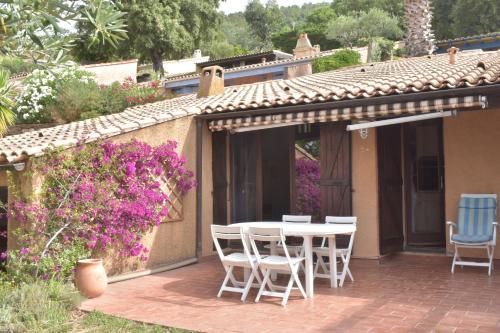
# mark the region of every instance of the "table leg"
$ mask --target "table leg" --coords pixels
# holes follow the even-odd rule
[[[305,252],[305,280],[306,286],[305,286],[307,298],[312,298],[314,295],[314,288],[313,263],[312,242],[313,236],[304,236],[304,240],[303,245]]]
[[[277,255],[277,242],[275,241],[271,241],[270,244],[270,254],[273,255]],[[277,279],[277,273],[276,271],[272,271],[271,274],[271,280],[274,281]]]
[[[336,240],[334,235],[328,237],[329,251],[330,276],[331,284],[331,288],[337,288],[337,269],[336,248]]]

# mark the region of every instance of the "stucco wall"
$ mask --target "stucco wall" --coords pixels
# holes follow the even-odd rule
[[[144,237],[143,242],[151,251],[147,262],[140,262],[137,258],[123,259],[111,253],[106,260],[106,267],[109,275],[114,275],[172,264],[183,260],[192,258],[196,256],[195,246],[196,232],[196,189],[192,188],[183,198],[183,221],[165,222]],[[196,125],[193,117],[186,117],[110,138],[114,142],[127,142],[134,138],[154,146],[164,143],[168,140],[176,140],[178,144],[178,152],[186,157],[188,169],[194,172],[196,168]],[[9,202],[14,194],[19,188],[23,195],[30,195],[40,188],[41,178],[36,175],[32,177],[26,172],[15,172],[10,175],[9,186],[15,185],[16,191],[9,191]],[[204,188],[208,191],[206,197],[212,194],[208,182],[211,182],[211,177],[204,179]],[[10,236],[8,245],[10,250],[16,247],[15,239]],[[211,217],[211,205],[206,204],[204,214]],[[9,228],[11,232],[16,226],[15,221],[9,221]],[[210,145],[206,145],[206,150],[211,149]],[[211,202],[211,198],[207,197],[207,202]],[[207,218],[206,223],[212,223]]]
[[[116,81],[121,82],[130,77],[135,83],[137,74],[137,59],[134,60],[118,62],[88,65],[82,66],[84,70],[94,73],[96,77],[96,81],[100,84],[108,85]]]
[[[500,195],[500,109],[492,111],[460,113],[458,117],[453,117],[444,119],[444,139],[445,173],[446,192],[445,196],[446,206],[446,220],[457,221],[457,205],[461,193],[495,193]],[[464,256],[470,255],[475,256],[479,254],[484,256],[485,251],[474,251],[463,251]],[[495,257],[500,259],[500,246],[495,249]],[[448,244],[448,252],[453,250]],[[447,231],[447,243],[449,243],[449,236]]]
[[[376,131],[370,128],[367,139],[362,139],[357,131],[352,133],[352,185],[353,215],[358,216],[358,226],[354,243],[353,256],[368,258],[375,258],[379,257],[379,226],[378,185],[377,148]]]

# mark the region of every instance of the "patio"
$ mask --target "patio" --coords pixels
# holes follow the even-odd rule
[[[240,303],[238,294],[226,293],[219,300],[215,297],[224,276],[224,271],[217,257],[203,258],[200,263],[175,270],[109,285],[105,294],[99,298],[85,301],[82,306],[83,310],[96,310],[129,319],[206,332],[495,332],[500,330],[500,281],[494,273],[490,278],[484,268],[458,268],[454,276],[450,274],[450,257],[406,254],[387,258],[381,261],[352,259],[350,266],[356,280],[353,284],[347,280],[343,288],[330,289],[328,279],[315,279],[315,298],[306,300],[302,299],[297,291],[293,292],[285,309],[280,304],[280,299],[264,297],[259,303],[252,302],[257,292],[252,290],[246,303]]]

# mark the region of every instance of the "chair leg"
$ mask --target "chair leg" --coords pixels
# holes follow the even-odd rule
[[[342,253],[341,255],[341,259],[344,267],[343,268],[345,271],[345,273],[343,272],[342,276],[343,274],[342,283],[345,278],[345,277],[346,272],[352,282],[354,282],[353,276],[348,266],[349,264],[346,258]]]
[[[285,306],[288,300],[291,290],[293,286],[294,279],[294,275],[293,272],[290,276],[290,278],[284,294],[282,302],[282,306]]]
[[[454,274],[454,270],[456,261],[458,256],[458,249],[456,245],[455,246],[455,251],[452,263],[451,273]]]
[[[221,297],[224,290],[230,278],[233,279],[232,276],[232,274],[233,266],[228,266],[230,267],[226,269],[226,273],[227,272],[223,282],[217,295],[217,297]]]
[[[299,278],[297,274],[295,273],[296,274],[292,274],[294,278],[296,284],[302,295],[306,300],[307,298],[307,296]]]
[[[266,270],[262,273],[264,274],[264,278],[262,284],[260,288],[257,296],[255,300],[256,303],[259,302],[261,296],[265,289],[265,287],[268,282],[270,276],[271,270]]]
[[[318,257],[321,258],[320,264],[322,269],[324,270],[322,271],[326,274],[329,274],[329,269],[328,269],[326,264],[322,256]]]
[[[489,246],[487,247],[489,263],[488,271],[488,275],[491,276],[492,266],[493,264],[494,248],[493,246]]]
[[[247,282],[242,295],[241,297],[241,301],[243,302],[245,301],[248,294],[252,285],[254,279],[254,275],[253,270]]]
[[[321,256],[318,255],[316,263],[314,268],[313,277],[316,277],[318,273],[318,271],[320,264]]]

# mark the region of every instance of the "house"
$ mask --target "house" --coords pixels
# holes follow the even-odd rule
[[[491,33],[473,36],[463,37],[458,38],[454,39],[444,40],[436,42],[436,53],[446,53],[450,47],[456,47],[463,51],[476,50],[490,51],[494,51],[500,49],[500,35],[499,31],[494,33]]]
[[[407,249],[424,249],[443,252],[451,250],[445,228],[445,220],[456,220],[457,203],[461,193],[500,193],[500,156],[497,152],[500,136],[500,52],[458,53],[456,63],[452,64],[447,54],[418,57],[363,65],[288,79],[225,87],[224,70],[219,67],[205,68],[202,72],[199,93],[130,108],[121,113],[0,138],[0,191],[7,191],[10,200],[16,190],[26,193],[35,192],[40,175],[29,174],[31,160],[36,159],[49,146],[73,147],[82,137],[88,142],[105,139],[122,142],[135,138],[154,145],[173,139],[179,141],[179,152],[187,156],[188,168],[195,170],[199,186],[183,198],[181,220],[164,222],[143,241],[152,249],[148,262],[122,267],[115,275],[132,271],[155,272],[195,261],[200,257],[214,254],[209,225],[255,220],[276,220],[284,213],[294,213],[296,193],[294,182],[295,145],[297,140],[319,140],[321,181],[318,185],[321,193],[321,209],[318,213],[318,222],[326,215],[356,215],[359,220],[353,255],[360,258],[379,258],[390,253]],[[347,126],[356,124],[371,127],[347,132]],[[395,119],[396,125],[380,126],[382,119]],[[10,237],[8,247],[16,247],[14,239]],[[496,248],[495,256],[500,259],[500,249]]]
[[[122,82],[130,78],[134,81],[136,80],[137,72],[137,59],[128,60],[115,62],[102,63],[85,65],[81,66],[83,70],[93,73],[98,84],[108,85],[114,82]]]
[[[312,46],[305,32],[299,36],[296,47],[293,55],[278,51],[272,51],[253,54],[245,55],[199,63],[197,66],[197,72],[178,75],[169,75],[164,79],[163,84],[166,90],[179,95],[192,93],[198,91],[200,76],[199,72],[202,68],[210,66],[222,66],[225,70],[225,86],[230,86],[288,78],[292,78],[297,67],[310,67],[314,59],[331,55],[339,50],[331,50],[321,52],[319,46]],[[353,49],[361,54],[361,62],[367,62],[368,51],[366,46]],[[307,69],[307,73],[312,73],[311,69]]]
[[[169,60],[163,61],[163,66],[165,73],[169,76],[185,75],[196,72],[197,64],[209,61],[209,56],[203,56],[201,50],[197,49],[193,53],[192,57],[175,60]],[[138,71],[143,72],[151,72],[153,69],[151,64],[147,65],[143,65],[139,66]]]

